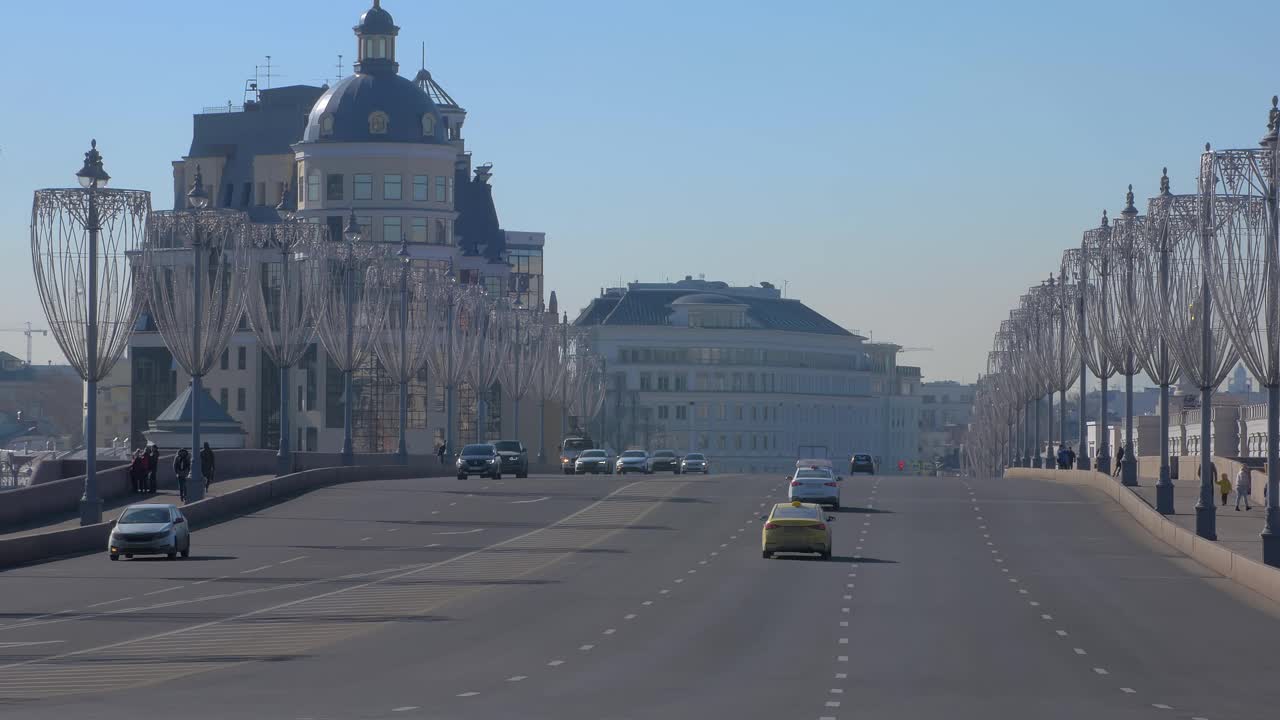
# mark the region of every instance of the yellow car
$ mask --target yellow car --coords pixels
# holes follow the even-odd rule
[[[832,535],[829,523],[834,520],[833,516],[824,516],[820,505],[796,501],[776,504],[765,520],[762,532],[762,555],[766,560],[779,552],[793,552],[818,553],[824,560],[832,557]]]

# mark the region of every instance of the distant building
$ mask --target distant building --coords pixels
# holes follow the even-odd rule
[[[920,368],[896,365],[899,345],[867,342],[795,299],[784,299],[773,285],[742,287],[688,277],[675,283],[635,283],[606,290],[583,310],[574,324],[591,332],[594,348],[606,358],[608,379],[604,410],[595,423],[596,440],[618,449],[633,447],[707,452],[718,469],[779,472],[792,466],[797,456],[830,456],[840,468],[854,451],[874,454],[885,472],[896,472],[898,461],[910,464],[919,458]]]
[[[491,164],[474,167],[462,131],[468,112],[423,68],[411,79],[399,75],[397,40],[400,30],[387,10],[375,2],[354,27],[357,43],[355,71],[330,87],[294,86],[256,90],[243,106],[210,108],[194,117],[192,142],[186,155],[172,163],[174,209],[185,208],[187,192],[199,167],[214,207],[244,211],[254,223],[279,223],[278,204],[294,207],[298,217],[327,227],[338,236],[352,211],[368,241],[396,246],[405,238],[411,256],[421,266],[453,271],[460,282],[480,285],[494,295],[506,295],[530,308],[544,307],[544,233],[503,229],[494,202]],[[218,365],[203,381],[216,401],[243,428],[247,447],[279,447],[279,372],[244,320]],[[344,403],[342,376],[316,343],[290,375],[292,446],[300,450],[336,451],[342,446]],[[131,423],[135,443],[190,379],[175,365],[151,318],[144,314],[131,341],[133,388]],[[398,436],[398,384],[392,383],[375,356],[353,374],[354,445],[357,451],[394,451]],[[446,421],[443,387],[424,372],[409,385],[409,443],[415,452],[428,452],[442,439]],[[498,384],[482,390],[490,396],[488,427],[477,429],[475,389],[463,386],[456,395],[458,440],[498,437],[513,421]],[[520,424],[529,436],[537,425],[532,415]],[[533,403],[525,403],[521,414],[533,413]]]
[[[51,445],[60,450],[69,450],[83,441],[82,413],[83,382],[73,368],[67,365],[27,365],[22,359],[0,350],[0,445],[19,450],[29,444],[32,450],[42,450]]]
[[[939,463],[947,469],[959,469],[964,433],[970,419],[975,386],[954,381],[934,381],[923,383],[921,387],[920,437],[923,460]]]
[[[119,445],[127,448],[133,444],[130,438],[132,431],[131,417],[132,407],[132,396],[131,387],[132,377],[130,359],[127,354],[120,358],[109,374],[97,383],[97,420],[96,433],[98,446],[103,448]]]

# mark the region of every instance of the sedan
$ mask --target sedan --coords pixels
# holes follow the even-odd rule
[[[841,505],[841,499],[839,479],[834,476],[829,469],[823,468],[814,469],[798,469],[790,479],[789,486],[789,500],[809,502],[821,505],[830,505],[838,509]]]
[[[138,504],[126,508],[117,521],[109,536],[109,558],[116,562],[122,554],[128,559],[136,555],[152,555],[163,554],[172,560],[180,554],[185,558],[190,556],[190,535],[187,520],[176,506],[164,504]]]
[[[602,449],[589,449],[580,453],[575,463],[574,470],[576,474],[612,474],[614,468],[606,451]]]
[[[680,465],[681,459],[674,451],[668,450],[659,450],[654,452],[650,459],[650,471],[671,471],[677,474],[680,474]]]
[[[686,473],[697,472],[695,473],[710,474],[709,460],[702,453],[689,453],[682,458],[680,468],[680,472]]]
[[[502,479],[500,458],[494,445],[489,443],[466,445],[456,462],[457,478],[463,481],[473,474],[497,480]]]
[[[500,458],[500,467],[503,472],[510,472],[515,474],[517,478],[527,478],[529,471],[528,451],[519,440],[501,440],[493,443]]]
[[[649,457],[645,451],[641,450],[626,450],[618,459],[616,465],[616,472],[619,474],[625,474],[629,472],[640,472],[646,474],[650,474],[651,470],[649,466]]]
[[[833,516],[823,517],[822,508],[815,504],[803,503],[798,500],[775,505],[770,514],[764,518],[765,522],[762,532],[762,557],[767,559],[780,552],[818,553],[824,560],[832,557],[832,534],[829,523],[834,520]]]

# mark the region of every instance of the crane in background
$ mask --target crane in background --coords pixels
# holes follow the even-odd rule
[[[25,328],[0,328],[0,332],[20,332],[26,336],[26,363],[29,368],[32,363],[32,338],[34,334],[48,335],[48,329],[43,329],[33,328],[31,322],[25,322]]]

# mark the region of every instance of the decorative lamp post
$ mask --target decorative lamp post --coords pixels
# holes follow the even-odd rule
[[[242,212],[209,209],[209,196],[205,190],[199,165],[187,197],[189,210],[154,213],[148,234],[150,281],[150,307],[159,331],[178,365],[190,375],[191,439],[191,471],[186,494],[187,502],[197,502],[205,495],[198,454],[201,448],[201,408],[205,406],[202,380],[219,359],[239,325],[244,312],[248,273],[248,232],[246,216]]]
[[[517,300],[513,305],[509,314],[509,321],[504,328],[507,338],[498,345],[506,353],[500,365],[499,377],[505,395],[511,398],[513,405],[513,438],[520,440],[520,409],[522,399],[541,382],[542,363],[546,361],[544,348],[547,344],[547,334],[542,311],[526,308]]]
[[[1211,218],[1214,237],[1213,287],[1219,316],[1225,323],[1234,347],[1250,372],[1267,391],[1266,521],[1262,535],[1264,563],[1280,567],[1280,486],[1280,334],[1280,196],[1280,99],[1273,97],[1266,131],[1259,148],[1215,151],[1202,158],[1202,193]]]
[[[107,190],[110,179],[94,140],[76,177],[81,188],[45,189],[34,192],[30,229],[32,264],[37,290],[50,330],[63,353],[86,385],[84,436],[86,455],[86,477],[79,507],[81,525],[98,524],[102,519],[102,503],[96,477],[97,384],[110,372],[127,347],[128,339],[145,298],[147,276],[144,237],[151,213],[150,194],[140,190]]]
[[[533,391],[538,399],[539,421],[539,446],[537,461],[540,466],[546,462],[545,414],[547,401],[560,395],[562,385],[565,379],[565,357],[563,351],[562,330],[554,314],[546,314],[541,317],[541,327],[538,334],[538,364],[537,371],[533,376]]]

